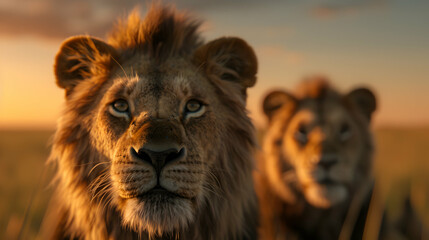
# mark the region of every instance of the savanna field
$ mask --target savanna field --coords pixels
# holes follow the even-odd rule
[[[42,223],[45,210],[48,206],[52,188],[49,184],[52,177],[52,169],[45,164],[49,151],[49,141],[54,131],[0,130],[0,239],[35,239]],[[374,169],[376,177],[377,190],[382,201],[388,210],[389,217],[394,217],[398,215],[405,195],[411,194],[412,203],[426,223],[426,229],[429,225],[429,127],[423,128],[382,128],[375,129],[375,137],[377,148]],[[373,221],[372,227],[377,226],[378,211],[379,207],[375,207],[370,214],[370,221]],[[429,239],[429,235],[422,238]]]

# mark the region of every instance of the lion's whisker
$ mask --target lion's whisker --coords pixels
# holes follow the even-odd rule
[[[125,76],[125,77],[129,82],[130,80],[130,79],[123,67],[112,55],[111,57],[113,60],[120,68],[123,72]]]
[[[88,177],[90,175],[95,168],[103,164],[108,164],[111,162],[101,162],[97,164],[93,167],[91,169],[88,174]]]

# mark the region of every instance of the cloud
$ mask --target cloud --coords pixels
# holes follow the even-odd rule
[[[89,34],[102,37],[112,25],[118,15],[125,13],[127,9],[130,9],[140,1],[135,0],[126,2],[126,4],[119,1],[110,0],[106,1],[94,0],[89,1],[79,0],[72,1],[60,0],[7,0],[7,3],[0,4],[0,33],[4,35],[36,35],[51,38],[64,38],[72,35],[83,34]]]
[[[134,8],[139,5],[144,10],[150,1],[134,0],[128,0],[124,1],[116,0],[12,0],[2,0],[0,3],[0,35],[36,35],[42,37],[61,39],[74,35],[83,34],[88,34],[99,37],[104,37],[119,17],[123,17]],[[180,9],[197,10],[202,11],[225,8],[230,8],[243,7],[243,2],[239,0],[212,0],[208,1],[190,0],[164,0],[163,3],[173,3]],[[257,0],[249,0],[244,7],[257,6],[264,3]],[[270,2],[277,2],[282,0],[270,0]]]
[[[337,1],[329,1],[329,3],[321,4],[312,8],[311,11],[311,15],[319,19],[328,19],[345,15],[355,14],[365,10],[380,8],[385,6],[388,0],[361,0],[341,1],[335,0]]]

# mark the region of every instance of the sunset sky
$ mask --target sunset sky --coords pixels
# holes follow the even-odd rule
[[[259,62],[258,83],[249,93],[248,107],[257,125],[261,126],[265,123],[260,108],[262,98],[268,90],[276,88],[293,89],[303,77],[314,74],[327,75],[340,90],[347,91],[356,86],[368,86],[375,90],[379,101],[379,109],[375,117],[376,125],[381,126],[387,125],[404,126],[429,125],[429,0],[396,1],[392,0],[284,0],[257,1],[220,0],[212,1],[185,0],[181,1],[163,1],[176,3],[179,9],[187,10],[205,21],[203,28],[203,35],[207,41],[222,36],[238,36],[245,39],[255,49]],[[88,0],[61,1],[57,0],[0,0],[0,128],[54,128],[56,120],[60,114],[64,96],[63,91],[56,87],[53,72],[54,57],[62,41],[67,37],[79,34],[88,34],[103,38],[118,17],[122,17],[139,3],[143,14],[148,1]]]

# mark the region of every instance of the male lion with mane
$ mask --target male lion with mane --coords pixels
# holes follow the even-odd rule
[[[245,108],[247,88],[256,83],[257,61],[252,48],[240,38],[224,37],[204,44],[198,32],[199,22],[185,14],[168,7],[153,5],[143,21],[136,12],[115,28],[107,42],[87,36],[72,37],[64,42],[56,57],[55,70],[57,85],[65,90],[65,109],[58,123],[50,158],[57,165],[55,205],[57,224],[51,237],[57,239],[253,239],[256,235],[257,205],[252,180],[253,159],[252,154],[255,145],[254,130]]]
[[[376,108],[376,99],[373,93],[365,88],[358,88],[344,95],[335,90],[325,78],[315,77],[303,82],[295,95],[284,91],[273,91],[266,96],[263,103],[263,109],[269,121],[268,129],[263,144],[264,155],[259,160],[259,171],[256,175],[257,186],[261,209],[261,239],[339,239],[361,239],[372,188],[372,171],[373,142],[370,127],[371,117]],[[348,223],[352,225],[348,232],[341,232]]]

